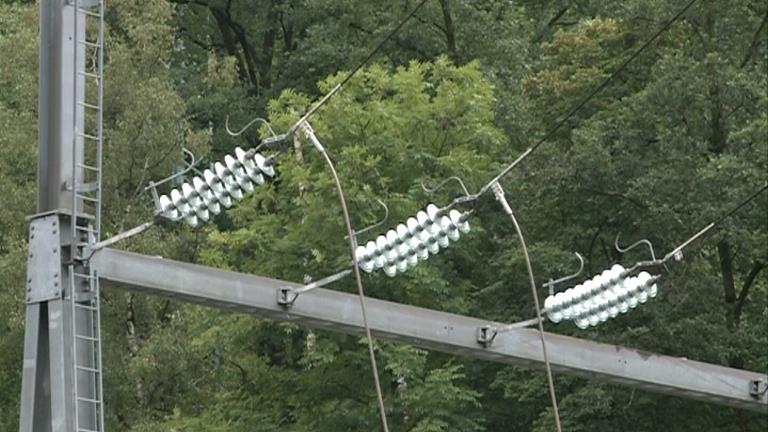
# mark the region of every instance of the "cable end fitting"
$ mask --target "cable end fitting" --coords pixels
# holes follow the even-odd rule
[[[300,126],[305,135],[313,144],[320,153],[326,153],[324,148],[315,135],[313,130],[310,124],[306,121],[303,121]]]

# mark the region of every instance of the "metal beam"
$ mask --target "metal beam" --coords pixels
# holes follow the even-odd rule
[[[277,293],[280,288],[302,286],[294,283],[111,249],[102,249],[93,256],[92,265],[106,286],[120,287],[268,317],[350,334],[363,334],[359,301],[355,295],[330,290],[318,289],[302,294],[289,309],[277,304]],[[548,333],[547,337],[550,360],[554,370],[564,373],[681,397],[763,412],[768,411],[768,398],[765,394],[753,396],[750,392],[756,381],[765,383],[768,377],[764,374],[736,369]],[[523,366],[543,367],[538,332],[530,329],[518,329],[498,335],[492,345],[485,347],[477,342],[477,330],[490,322],[484,320],[369,298],[367,304],[370,326],[376,337],[383,339],[468,357]]]

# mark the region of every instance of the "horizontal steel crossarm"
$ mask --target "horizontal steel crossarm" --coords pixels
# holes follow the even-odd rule
[[[94,253],[92,264],[105,286],[115,286],[232,310],[256,314],[309,326],[351,334],[363,334],[359,300],[355,295],[319,288],[303,294],[289,309],[277,304],[277,289],[285,287],[300,288],[299,284],[105,248]],[[750,396],[750,385],[756,380],[767,381],[765,374],[736,369],[553,334],[546,334],[552,368],[559,372],[681,397],[764,412],[768,410],[768,399],[765,394]],[[477,329],[489,323],[484,320],[369,298],[367,304],[371,329],[378,338],[468,357],[524,366],[543,367],[540,342],[536,330],[520,328],[498,335],[491,346],[484,347],[477,342]]]

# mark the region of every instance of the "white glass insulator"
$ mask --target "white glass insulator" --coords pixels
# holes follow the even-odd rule
[[[648,289],[648,295],[650,298],[654,298],[657,296],[658,292],[658,285],[655,283],[653,283]]]
[[[449,216],[454,225],[457,226],[461,233],[468,233],[470,230],[470,226],[466,219],[459,211],[454,209],[449,212]]]
[[[601,291],[605,291],[605,290],[609,289],[612,284],[611,282],[612,278],[612,273],[610,269],[606,269],[599,274],[600,280]]]
[[[582,284],[578,284],[572,288],[573,290],[573,298],[574,304],[578,304],[584,300],[584,289]]]
[[[595,295],[595,291],[596,291],[595,287],[596,285],[594,279],[589,279],[582,284],[583,290],[581,296],[582,301],[588,301],[591,297]]]
[[[355,256],[358,263],[359,264],[361,264],[367,261],[368,261],[367,248],[362,245],[358,245],[355,251]]]
[[[407,240],[411,238],[411,235],[406,225],[402,223],[397,225],[396,230],[398,237],[401,242],[407,242]]]
[[[195,190],[200,198],[203,205],[207,207],[210,212],[215,215],[220,213],[221,208],[210,188],[201,178],[197,176],[193,178],[193,186]]]
[[[563,310],[565,297],[563,292],[559,292],[554,295],[554,301],[553,310],[560,312]]]
[[[235,147],[235,154],[237,159],[241,164],[246,174],[252,181],[258,185],[264,184],[264,178],[260,171],[253,160],[246,157],[246,152],[239,147]]]
[[[555,296],[551,295],[547,297],[546,297],[544,301],[544,310],[547,311],[551,311],[553,307],[554,301],[554,297]]]
[[[198,194],[192,187],[189,183],[183,183],[181,188],[181,192],[184,199],[188,203],[193,207],[197,207],[201,206],[201,201]]]
[[[613,283],[618,283],[621,278],[622,273],[624,272],[625,268],[619,264],[615,264],[610,268]]]
[[[548,319],[554,323],[559,323],[562,319],[562,313],[557,311],[551,311],[547,313]]]
[[[184,217],[185,222],[187,222],[192,228],[197,227],[199,223],[199,219],[196,214],[192,214]]]
[[[407,228],[411,236],[414,237],[418,235],[421,231],[421,227],[420,227],[419,223],[415,217],[409,217],[406,222]]]
[[[410,249],[414,252],[418,259],[425,260],[429,257],[429,253],[427,249],[423,243],[419,241],[419,239],[415,237],[411,237],[408,241]]]
[[[417,265],[419,260],[417,253],[413,252],[411,254],[407,256],[407,259],[409,267],[413,267]]]
[[[389,230],[386,235],[387,241],[387,247],[388,249],[387,254],[387,258],[390,263],[396,263],[402,259],[399,252],[399,241],[398,236],[395,230]]]
[[[267,159],[259,153],[256,153],[253,158],[260,172],[261,173],[269,177],[274,177],[275,173],[274,166],[267,163]]]
[[[441,227],[443,231],[447,236],[449,240],[453,241],[457,241],[460,236],[460,232],[457,226],[454,225],[448,216],[444,216],[441,220]]]
[[[384,271],[387,276],[394,277],[397,273],[397,266],[393,264],[386,264],[388,265],[384,266]]]
[[[440,212],[439,208],[435,205],[431,203],[427,205],[426,209],[425,209],[427,214],[432,222],[437,223],[438,221],[438,217],[440,216]]]
[[[170,198],[176,208],[184,218],[194,213],[193,209],[184,199],[182,194],[176,189],[172,189],[170,193]]]
[[[403,273],[409,268],[408,260],[407,257],[401,257],[401,258],[396,264],[398,272]]]
[[[369,257],[370,262],[375,268],[379,269],[383,267],[384,261],[378,249],[376,241],[369,241],[366,245],[367,256]]]
[[[652,277],[651,276],[648,272],[644,271],[642,271],[636,277],[638,284],[644,284],[649,281]]]
[[[232,199],[221,181],[211,170],[207,169],[203,173],[205,181],[217,201],[226,208],[231,207],[232,203]]]
[[[188,183],[184,183],[182,186],[182,194],[184,198],[190,205],[200,220],[204,221],[208,221],[210,217],[207,206],[205,206],[202,200],[193,187]]]
[[[254,188],[252,181],[246,173],[243,165],[237,160],[230,155],[225,155],[225,165],[234,176],[236,181],[242,190],[248,193],[252,192]]]
[[[447,235],[441,231],[435,235],[438,245],[442,248],[446,248],[448,247],[450,243],[449,239]]]
[[[580,318],[575,320],[575,324],[576,324],[578,328],[582,329],[586,329],[589,327],[590,323],[587,319],[583,318]]]
[[[407,242],[405,242],[400,244],[397,248],[399,259],[402,260],[408,261],[409,257],[413,254]]]
[[[639,303],[642,304],[646,303],[648,299],[648,294],[647,292],[643,290],[637,294],[637,298]]]
[[[633,295],[628,298],[627,302],[630,308],[631,309],[632,309],[636,308],[639,302],[638,303],[638,299],[636,295]]]
[[[178,221],[181,217],[180,212],[176,209],[171,200],[167,195],[161,195],[159,199],[160,207],[161,212],[163,216],[173,221]]]
[[[430,219],[426,212],[422,211],[419,211],[416,216],[416,219],[421,229],[421,231],[420,235],[423,235],[427,230],[427,229],[431,223]]]
[[[590,326],[596,326],[600,323],[600,319],[597,313],[592,313],[587,317]]]
[[[610,314],[608,310],[606,309],[602,309],[598,314],[598,315],[600,322],[604,322],[608,320],[610,318]]]
[[[619,302],[618,306],[620,313],[624,314],[628,312],[630,308],[629,305],[628,301],[622,297]]]
[[[436,254],[440,251],[440,246],[436,239],[432,238],[430,238],[426,243],[428,251],[432,254]]]
[[[360,268],[367,273],[371,273],[375,268],[374,261],[370,260],[359,264]]]
[[[377,267],[382,268],[387,265],[387,258],[386,254],[387,248],[387,241],[385,235],[379,235],[376,240],[376,246],[377,250],[378,258],[382,264],[380,266],[377,262]]]
[[[610,318],[615,318],[620,312],[620,310],[617,304],[613,304],[609,307],[608,311],[610,316]]]
[[[213,165],[217,175],[226,189],[229,195],[233,197],[234,199],[239,200],[243,198],[243,194],[241,189],[234,175],[222,164],[219,162],[217,162]]]

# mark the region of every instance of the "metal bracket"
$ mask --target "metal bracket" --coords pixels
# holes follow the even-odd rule
[[[498,334],[498,328],[494,326],[488,325],[477,328],[477,342],[484,347],[490,347]]]
[[[61,273],[62,269],[61,234],[60,218],[58,214],[48,214],[30,220],[29,233],[29,248],[27,264],[27,303],[36,303],[61,298],[63,293]]]
[[[768,390],[768,382],[761,380],[752,380],[750,382],[749,391],[750,395],[756,399],[763,399],[767,398]]]
[[[282,306],[286,307],[290,307],[295,302],[299,295],[299,294],[293,287],[285,286],[277,289],[277,303]]]

